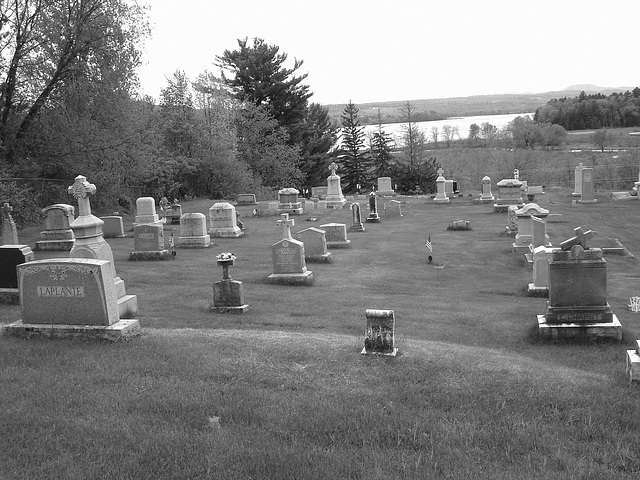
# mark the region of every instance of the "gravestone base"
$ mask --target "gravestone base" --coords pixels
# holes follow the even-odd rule
[[[398,348],[394,347],[392,351],[386,352],[371,351],[367,351],[366,346],[360,353],[364,355],[372,355],[389,356],[393,356],[393,357],[397,356],[398,350]]]
[[[572,192],[571,196],[574,197],[581,197],[582,195],[582,193],[580,192]]]
[[[92,340],[105,340],[114,341],[138,336],[142,333],[138,319],[122,319],[117,322],[110,325],[76,325],[54,324],[24,324],[21,319],[4,327],[5,335],[26,338],[36,338],[40,337],[51,338],[66,338]]]
[[[163,250],[159,251],[135,251],[130,253],[129,257],[129,261],[148,261],[169,260],[173,260],[176,258],[167,250]]]
[[[75,243],[75,239],[71,239],[59,240],[43,240],[35,242],[35,251],[71,251],[73,248]]]
[[[308,263],[332,263],[332,256],[331,252],[327,252],[326,254],[322,254],[312,255],[305,256],[305,261]]]
[[[285,205],[278,205],[277,212],[275,213],[279,215],[283,213],[287,213],[291,215],[302,215],[304,210],[301,206],[300,202],[297,203],[292,205],[293,206]]]
[[[197,236],[179,237],[177,246],[181,248],[207,248],[211,245],[210,234],[205,236]]]
[[[548,297],[549,293],[549,287],[538,287],[533,283],[529,283],[527,288],[527,292],[529,296],[540,297]]]
[[[525,254],[530,252],[530,243],[521,243],[517,241],[512,244],[512,251],[515,253],[525,253]],[[518,240],[517,237],[516,240]],[[530,238],[529,241],[530,242]]]
[[[486,204],[495,202],[495,198],[493,195],[487,196],[482,195],[477,199],[478,203],[482,204]]]
[[[627,350],[626,363],[626,374],[629,382],[640,382],[640,340],[636,340],[636,350]]]
[[[350,246],[351,241],[347,239],[348,240],[344,240],[336,241],[337,240],[331,241],[327,241],[327,248],[349,248]]]
[[[245,233],[237,226],[232,227],[218,228],[213,228],[213,227],[208,230],[208,234],[210,238],[236,238],[241,236]]]
[[[576,201],[578,202],[576,203],[585,204],[593,204],[597,203],[597,199],[590,200],[586,200],[580,199]]]
[[[609,338],[621,342],[622,338],[622,327],[616,315],[614,314],[611,322],[595,323],[548,324],[545,315],[537,315],[538,327],[538,336],[543,339],[554,341],[573,340],[592,341]]]
[[[240,306],[211,306],[210,311],[214,313],[225,314],[242,314],[249,308],[248,304]]]
[[[12,305],[16,305],[20,304],[19,289],[7,288],[0,288],[0,304]]]
[[[372,213],[374,214],[369,214],[365,221],[368,223],[378,223],[380,222],[380,218],[378,213]]]
[[[307,270],[306,272],[300,273],[290,273],[272,274],[267,277],[267,282],[271,284],[277,284],[295,286],[312,286],[314,279],[312,271]]]
[[[439,197],[436,195],[437,196],[433,199],[433,203],[440,204],[446,204],[450,202],[450,200],[447,196]]]
[[[349,231],[354,232],[364,232],[365,230],[365,228],[363,224],[362,223],[356,224],[358,223],[354,224],[350,227]]]

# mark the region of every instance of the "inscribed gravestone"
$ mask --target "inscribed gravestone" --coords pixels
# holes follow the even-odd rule
[[[136,201],[136,214],[133,226],[141,224],[152,224],[161,225],[163,220],[160,220],[156,212],[154,197],[139,197]],[[169,215],[170,209],[166,209],[165,212],[165,216]]]
[[[443,175],[444,171],[441,167],[438,171],[438,176],[436,180],[436,195],[432,202],[442,204],[449,203],[449,199],[446,194],[445,189],[445,183],[446,181]]]
[[[329,167],[331,174],[327,179],[328,186],[327,187],[327,194],[325,199],[327,203],[327,208],[340,209],[346,204],[346,200],[342,193],[341,186],[340,177],[336,174],[337,164],[333,161]]]
[[[587,167],[582,168],[582,183],[581,198],[577,201],[580,203],[597,203],[597,199],[595,199],[594,192],[594,180],[593,176],[594,172],[593,168]]]
[[[350,230],[356,232],[364,232],[365,228],[362,222],[360,205],[357,201],[349,205],[352,212],[352,225]]]
[[[296,238],[304,244],[305,258],[307,262],[326,263],[330,263],[332,258],[331,252],[328,252],[325,231],[314,227],[311,227],[300,231],[296,234]]]
[[[104,222],[103,230],[103,234],[104,238],[122,238],[126,236],[124,232],[123,220],[121,216],[115,215],[111,216],[100,217]]]
[[[367,223],[376,223],[380,222],[380,218],[378,212],[378,203],[377,196],[375,192],[371,192],[369,195],[369,214],[366,220]]]
[[[227,202],[215,202],[209,209],[209,217],[211,226],[208,232],[210,237],[233,238],[242,236],[244,234],[237,224],[237,219],[236,210],[234,206]]]
[[[395,345],[395,339],[394,335],[395,325],[395,318],[393,310],[384,310],[366,309],[365,346],[361,354],[376,354],[394,356],[398,353]]]
[[[402,217],[401,206],[401,202],[396,200],[392,200],[388,202],[384,205],[385,212],[385,216],[394,217]]]
[[[329,223],[328,224],[324,224],[318,227],[326,232],[326,240],[328,248],[341,248],[348,247],[351,242],[347,237],[347,231],[346,224],[338,223]]]
[[[390,177],[379,177],[377,180],[378,185],[377,192],[378,195],[394,195],[395,193],[392,187],[392,182]]]
[[[178,240],[178,246],[183,247],[205,248],[210,246],[211,241],[210,236],[207,232],[206,216],[201,213],[188,213],[181,216],[180,221],[180,236]]]
[[[493,202],[495,198],[492,193],[491,188],[491,179],[488,175],[482,178],[482,193],[479,199],[480,203],[484,203]]]
[[[164,233],[162,225],[146,224],[142,224],[134,226],[134,252],[157,252],[165,250]]]
[[[223,275],[222,279],[213,285],[213,303],[210,310],[219,313],[243,313],[247,310],[248,305],[244,303],[243,288],[242,282],[234,280],[229,276],[229,267],[233,265],[236,258],[234,254],[230,253],[222,253],[217,256],[217,264],[223,267]]]
[[[293,285],[311,285],[313,279],[313,275],[311,271],[307,270],[305,259],[304,243],[293,239],[291,235],[291,227],[295,225],[295,221],[288,218],[289,214],[281,214],[281,219],[277,221],[277,225],[283,228],[283,239],[272,246],[272,252],[273,274],[269,275],[267,280],[271,283],[281,283]]]
[[[575,197],[580,197],[582,192],[582,171],[584,167],[583,163],[581,161],[575,168],[574,187],[574,191],[571,195]]]
[[[71,251],[75,243],[75,236],[73,231],[70,226],[74,218],[75,207],[67,204],[55,204],[44,208],[42,212],[45,216],[45,230],[40,232],[41,240],[36,242],[35,250],[39,251],[43,250],[56,251]]]
[[[25,245],[2,245],[0,248],[0,290],[5,289],[18,289],[17,266],[24,263],[29,262],[34,260],[34,254],[29,246]]]

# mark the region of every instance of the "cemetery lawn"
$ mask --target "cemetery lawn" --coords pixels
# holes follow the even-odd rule
[[[493,213],[492,205],[476,205],[466,196],[438,206],[424,198],[401,198],[403,218],[385,218],[380,202],[381,224],[365,224],[366,233],[348,233],[352,248],[332,250],[333,264],[308,264],[316,279],[312,287],[271,286],[264,281],[272,271],[270,246],[282,238],[275,217],[251,217],[252,206],[238,208],[247,233],[239,239],[213,239],[210,249],[178,249],[174,261],[130,262],[132,216],[124,217],[128,238],[110,239],[118,274],[126,283],[127,293],[138,295],[142,337],[114,343],[10,338],[0,333],[0,479],[392,479],[408,478],[523,479],[636,479],[640,472],[640,386],[626,382],[625,354],[640,337],[640,315],[629,310],[629,297],[639,295],[638,201],[613,202],[606,191],[597,193],[598,204],[573,206],[568,187],[536,196],[535,202],[561,218],[549,221],[547,231],[555,247],[581,226],[598,231],[590,246],[623,245],[631,255],[606,255],[609,303],[623,326],[623,343],[547,343],[536,339],[536,315],[544,313],[546,299],[523,294],[533,275],[521,254],[512,253],[513,237],[506,236],[507,214]],[[213,283],[222,277],[214,256],[229,251],[238,256],[230,276],[244,283],[245,300],[251,308],[243,315],[209,313]],[[395,310],[398,358],[362,355],[366,308]],[[330,222],[351,224],[350,210],[312,211],[296,218],[292,232]],[[20,307],[0,305],[0,326],[20,319]],[[183,202],[183,212],[208,213],[212,200]],[[19,231],[20,241],[34,247],[41,227]],[[471,231],[446,230],[457,219],[471,221]],[[431,235],[434,262],[429,265],[424,241]],[[366,200],[360,200],[366,218]]]

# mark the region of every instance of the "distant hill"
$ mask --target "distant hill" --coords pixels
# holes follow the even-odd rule
[[[553,99],[578,96],[582,91],[593,93],[600,92],[606,94],[617,92],[631,91],[635,87],[627,87],[606,89],[592,85],[573,85],[562,90],[540,93],[481,95],[466,97],[458,97],[439,99],[430,99],[408,100],[417,115],[426,115],[430,117],[445,118],[467,116],[530,113]],[[408,101],[393,101],[358,104],[360,121],[362,125],[378,123],[378,109],[382,123],[397,123],[407,121],[401,114],[401,109]],[[330,116],[340,122],[340,117],[346,104],[330,104],[325,106],[328,110]],[[584,87],[594,88],[588,90]]]

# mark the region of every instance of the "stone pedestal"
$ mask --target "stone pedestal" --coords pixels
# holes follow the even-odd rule
[[[70,226],[74,219],[74,207],[67,204],[55,204],[44,208],[42,212],[45,216],[45,230],[41,232],[41,240],[36,242],[35,247],[35,251],[71,251],[75,243],[75,236]]]
[[[368,223],[380,223],[380,218],[378,212],[378,207],[377,196],[374,191],[369,194],[369,214],[365,221]]]
[[[497,183],[498,189],[498,197],[494,206],[494,212],[502,212],[507,211],[509,206],[516,206],[520,209],[524,204],[522,194],[522,182],[518,179],[504,179]]]
[[[229,276],[229,267],[234,264],[235,256],[229,252],[218,255],[217,264],[223,267],[223,276],[221,280],[213,284],[213,299],[211,311],[217,313],[231,313],[242,314],[248,309],[248,305],[244,303],[243,285],[242,282],[234,280]]]
[[[217,202],[210,207],[209,210],[210,228],[208,232],[210,237],[219,238],[236,238],[241,236],[244,234],[237,224],[237,219],[236,210],[234,206],[227,202]]]
[[[210,246],[211,241],[210,236],[207,232],[206,216],[201,213],[186,213],[180,219],[180,236],[177,243],[178,246],[184,248],[206,248]]]
[[[279,214],[286,213],[292,215],[301,215],[303,211],[302,205],[298,198],[299,192],[296,188],[283,188],[278,193],[278,202],[277,213]]]
[[[326,242],[328,248],[345,248],[349,247],[351,242],[347,237],[347,231],[346,224],[336,223],[331,223],[327,224],[322,224],[319,228],[325,231],[326,235]]]
[[[17,266],[34,260],[34,254],[31,248],[26,245],[0,245],[0,303],[13,304],[19,303],[19,290],[17,270]]]
[[[365,347],[360,354],[370,354],[390,356],[396,356],[398,351],[395,345],[395,338],[394,334],[395,324],[394,310],[384,310],[366,309]]]
[[[163,221],[157,216],[155,205],[155,201],[153,197],[139,197],[136,201],[136,210],[137,214],[134,220],[133,226],[144,224],[149,224],[162,225]],[[165,209],[165,215],[167,215],[167,211]]]
[[[444,170],[440,169],[438,171],[439,175],[436,180],[436,195],[433,201],[434,203],[441,204],[449,203],[449,199],[445,191],[445,183],[446,181],[442,174]]]
[[[306,268],[304,243],[293,239],[291,236],[290,228],[295,224],[294,220],[288,218],[288,214],[281,214],[281,219],[276,223],[283,228],[283,239],[272,246],[273,273],[266,278],[269,283],[274,283],[297,286],[303,285],[308,286],[312,285],[313,281],[313,273]]]

